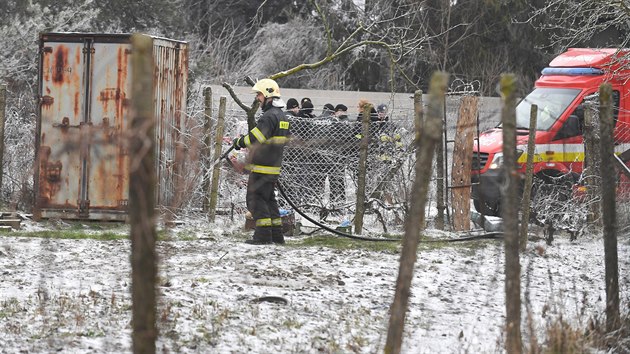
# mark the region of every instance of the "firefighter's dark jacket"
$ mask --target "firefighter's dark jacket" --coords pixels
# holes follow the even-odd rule
[[[263,113],[256,125],[247,135],[240,137],[236,143],[240,148],[249,148],[251,163],[245,167],[252,172],[269,175],[279,175],[283,156],[283,151],[289,135],[289,122],[281,108],[274,106],[270,100],[263,108]]]

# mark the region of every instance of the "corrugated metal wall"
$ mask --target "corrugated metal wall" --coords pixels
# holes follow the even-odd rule
[[[97,220],[125,220],[127,215],[129,163],[126,140],[129,136],[131,77],[130,57],[131,53],[130,34],[98,34],[52,33],[40,35],[40,68],[39,73],[40,105],[37,138],[37,162],[35,180],[36,203],[34,217]],[[172,201],[175,183],[172,178],[177,172],[177,148],[186,109],[187,57],[187,43],[161,38],[154,38],[155,80],[154,99],[155,107],[157,175],[159,184],[157,200],[159,204],[169,205]]]

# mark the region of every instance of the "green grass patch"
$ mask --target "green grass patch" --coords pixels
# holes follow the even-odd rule
[[[123,240],[128,239],[128,235],[111,232],[88,232],[85,230],[75,230],[70,229],[66,230],[56,230],[34,231],[25,232],[7,231],[0,233],[1,236],[16,237],[29,237],[40,238],[63,239],[83,239],[106,240]]]
[[[164,229],[159,229],[157,233],[158,240],[163,241],[192,241],[199,240],[195,232],[188,230],[184,230],[176,232],[172,230]]]
[[[335,249],[345,250],[360,249],[373,251],[397,253],[400,243],[395,241],[373,241],[357,240],[345,237],[329,235],[319,235],[301,239],[297,243],[293,242],[286,243],[288,247],[325,247]]]
[[[80,231],[81,230],[89,230],[98,231],[119,229],[125,225],[125,224],[121,222],[91,221],[67,221],[68,229]]]

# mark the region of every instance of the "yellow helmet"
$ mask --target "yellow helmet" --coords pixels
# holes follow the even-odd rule
[[[253,87],[252,86],[252,91],[257,92],[261,92],[265,98],[276,97],[281,98],[280,91],[278,84],[274,80],[270,79],[262,79],[257,81]]]

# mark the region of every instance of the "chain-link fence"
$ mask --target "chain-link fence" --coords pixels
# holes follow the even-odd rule
[[[357,191],[359,172],[359,148],[362,137],[362,128],[356,112],[343,121],[333,117],[300,118],[290,116],[292,137],[286,147],[279,185],[286,196],[278,195],[281,208],[293,211],[288,201],[313,218],[332,226],[352,224],[356,209]],[[369,131],[369,140],[365,176],[366,211],[362,233],[367,235],[398,234],[403,232],[403,225],[410,200],[410,190],[414,177],[415,154],[413,143],[415,137],[414,114],[411,96],[407,95],[410,103],[404,108],[400,107],[384,121],[371,121]],[[245,212],[246,175],[241,174],[247,158],[247,151],[232,151],[229,156],[230,162],[223,164],[218,212],[238,215]],[[244,110],[233,108],[226,111],[224,150],[228,150],[231,138],[247,132]],[[447,99],[445,123],[447,140],[452,139],[455,133],[461,97],[454,94]],[[490,99],[480,104],[480,130],[497,124],[499,111],[498,99]],[[450,166],[446,168],[446,176],[443,181],[436,178],[436,165],[426,167],[432,168],[433,174],[427,206],[428,222],[432,224],[437,203],[436,184],[450,182]],[[452,144],[446,144],[447,156],[452,152]],[[450,158],[445,158],[445,165],[451,164]]]

